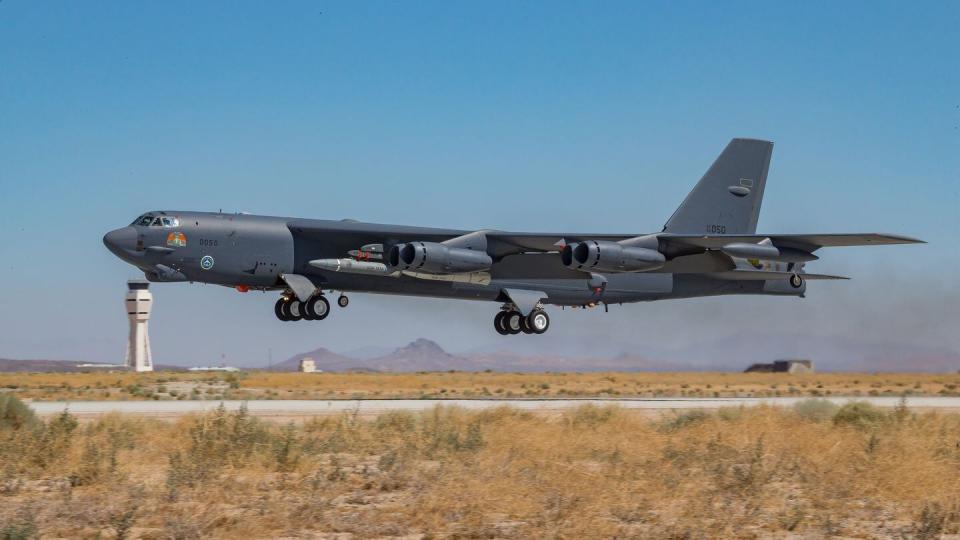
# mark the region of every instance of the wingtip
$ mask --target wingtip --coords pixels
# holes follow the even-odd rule
[[[898,243],[907,244],[925,244],[928,243],[924,240],[908,236],[896,234],[881,234],[881,235],[898,241]]]

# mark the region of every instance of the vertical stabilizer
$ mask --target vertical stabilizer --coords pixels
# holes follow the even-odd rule
[[[754,234],[756,229],[773,146],[773,142],[740,138],[732,140],[666,223],[664,232],[676,233],[719,234]]]

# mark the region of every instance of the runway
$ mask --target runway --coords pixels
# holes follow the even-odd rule
[[[222,403],[227,410],[238,410],[245,402],[251,415],[261,417],[296,418],[347,413],[371,416],[391,411],[423,411],[439,406],[458,407],[469,410],[481,410],[505,406],[537,413],[556,413],[588,404],[600,406],[614,406],[650,414],[688,410],[712,410],[728,407],[748,407],[762,405],[789,407],[808,398],[790,397],[773,397],[769,398],[706,398],[536,399],[384,399],[358,400],[256,400],[248,401],[230,400],[224,401],[204,400],[150,401],[77,401],[29,402],[30,407],[41,417],[58,414],[65,410],[80,418],[91,418],[110,413],[119,413],[162,418],[171,418],[213,410]],[[907,397],[906,404],[910,409],[960,412],[960,397]],[[851,401],[865,401],[882,408],[891,408],[900,403],[901,397],[826,397],[829,401],[842,405]]]

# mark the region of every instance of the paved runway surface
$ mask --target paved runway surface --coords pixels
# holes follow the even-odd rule
[[[87,418],[113,412],[167,418],[214,409],[222,403],[229,410],[236,410],[245,402],[251,415],[263,417],[298,417],[355,412],[362,415],[374,415],[389,411],[422,411],[441,405],[476,410],[505,406],[534,412],[553,413],[587,404],[609,405],[655,413],[659,411],[705,409],[716,409],[724,407],[754,406],[764,404],[788,407],[807,398],[787,397],[769,398],[660,398],[616,399],[456,399],[444,400],[426,399],[316,400],[192,401],[84,401],[62,402],[33,402],[29,405],[41,416],[56,414],[66,410],[78,417]],[[960,411],[960,397],[908,397],[907,406],[914,409]],[[900,401],[900,397],[828,397],[829,400],[840,405],[850,401],[865,401],[880,407],[895,407]]]

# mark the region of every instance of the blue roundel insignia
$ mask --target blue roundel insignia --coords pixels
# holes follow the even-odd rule
[[[214,258],[208,255],[204,255],[200,261],[200,265],[203,270],[210,270],[214,265]]]

